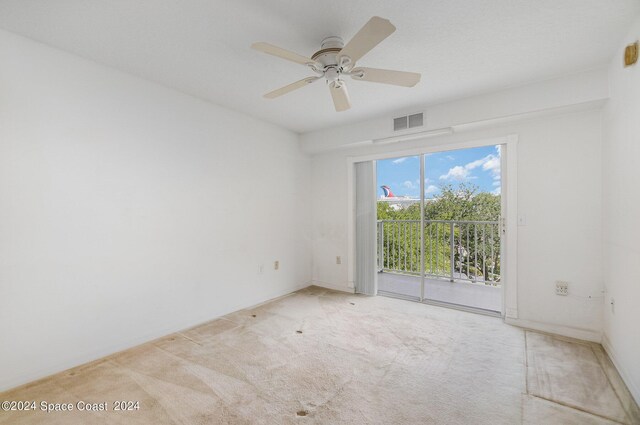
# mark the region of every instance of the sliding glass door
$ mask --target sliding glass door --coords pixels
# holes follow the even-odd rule
[[[377,160],[377,243],[378,293],[420,301],[443,303],[500,313],[502,304],[501,281],[501,231],[500,226],[501,204],[500,146],[476,148],[381,160]]]

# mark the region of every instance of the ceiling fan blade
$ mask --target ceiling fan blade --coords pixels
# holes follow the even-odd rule
[[[348,93],[346,88],[346,84],[343,82],[340,83],[332,82],[329,86],[332,97],[334,103],[335,109],[338,112],[344,111],[350,109],[351,106]]]
[[[374,82],[378,83],[389,84],[407,87],[413,87],[421,80],[421,74],[417,73],[391,70],[379,69],[373,68],[359,67],[351,70],[351,75],[353,79]]]
[[[322,77],[308,77],[288,85],[275,90],[264,95],[264,97],[269,99],[273,99],[305,86],[317,80]]]
[[[251,48],[262,52],[294,62],[304,65],[317,65],[318,63],[310,58],[295,53],[271,44],[264,42],[256,42],[251,45]]]
[[[389,20],[374,16],[361,28],[358,32],[344,47],[340,52],[338,56],[348,56],[353,64],[390,35],[397,29],[392,25]]]

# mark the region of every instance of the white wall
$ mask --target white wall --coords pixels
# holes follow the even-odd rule
[[[304,151],[315,154],[338,148],[343,148],[350,144],[398,135],[394,133],[391,118],[421,111],[425,112],[425,126],[420,130],[429,130],[461,126],[467,127],[496,120],[521,119],[524,115],[545,114],[549,111],[567,107],[573,108],[577,105],[584,105],[605,100],[608,96],[607,68],[600,68],[572,75],[537,82],[496,92],[435,105],[417,105],[379,117],[353,124],[340,126],[302,134],[301,143]],[[407,130],[403,133],[412,132],[416,130]]]
[[[313,156],[312,164],[313,220],[313,281],[320,285],[349,290],[347,264],[350,259],[347,244],[347,157],[442,144],[453,144],[517,134],[519,138],[517,164],[518,186],[518,213],[526,216],[526,226],[518,228],[518,315],[523,324],[573,336],[599,340],[602,327],[601,216],[601,148],[602,142],[601,109],[594,109],[562,114],[436,138],[391,145],[338,150]],[[555,296],[555,280],[570,281],[571,295],[567,297]],[[336,265],[335,258],[338,254],[344,258],[343,265]]]
[[[304,287],[310,281],[309,218],[309,158],[299,151],[296,134],[7,33],[0,32],[0,268],[0,390],[8,388],[257,303]],[[280,271],[273,271],[273,260],[280,260]],[[264,274],[258,274],[258,264],[264,264]]]
[[[640,259],[640,193],[637,173],[640,156],[640,63],[624,69],[622,62],[624,46],[640,39],[640,19],[638,19],[615,53],[610,69],[610,100],[605,110],[605,141],[603,151],[603,175],[604,273],[605,286],[607,291],[604,312],[604,334],[603,343],[626,381],[636,400],[640,403],[640,274],[638,270]],[[609,305],[612,299],[616,302],[614,306]]]

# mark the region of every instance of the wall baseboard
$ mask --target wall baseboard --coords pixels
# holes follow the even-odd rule
[[[550,324],[535,321],[505,317],[504,322],[508,324],[527,329],[535,330],[567,337],[577,339],[584,340],[592,342],[601,343],[602,339],[602,333],[598,331],[579,329],[569,327],[560,325]]]
[[[311,284],[315,286],[326,288],[343,292],[351,293],[351,294],[355,293],[355,289],[347,286],[346,283],[344,285],[340,285],[321,281],[313,281]]]
[[[626,371],[619,361],[615,351],[612,346],[606,334],[607,333],[603,333],[601,343],[605,351],[609,357],[611,361],[617,370],[620,376],[625,383],[629,391],[634,399],[639,406],[640,404],[640,389],[636,383],[632,381],[631,377]]]
[[[181,323],[174,327],[160,329],[154,332],[143,335],[138,338],[124,342],[118,345],[90,352],[81,353],[66,361],[44,369],[34,370],[27,375],[22,376],[20,380],[14,380],[0,381],[0,393],[6,391],[13,390],[40,380],[48,378],[73,368],[87,364],[129,349],[145,344],[174,333],[181,332],[186,330],[220,318],[228,314],[241,310],[253,308],[286,296],[292,293],[312,285],[312,282],[305,282],[279,291],[275,291],[266,298],[249,304],[237,304],[228,308],[213,317],[202,318],[194,323]]]

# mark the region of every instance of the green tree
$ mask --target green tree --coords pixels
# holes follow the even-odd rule
[[[486,282],[499,282],[500,272],[500,237],[498,225],[483,222],[497,222],[500,216],[501,206],[500,195],[479,191],[479,187],[472,184],[462,183],[456,187],[449,185],[442,186],[440,196],[425,201],[425,269],[428,274],[447,276],[451,270],[451,254],[453,245],[454,272]],[[419,227],[420,213],[420,204],[416,203],[402,208],[395,207],[388,202],[377,202],[378,220],[382,220],[381,228],[384,256],[384,268],[387,269],[419,274],[420,231]]]

